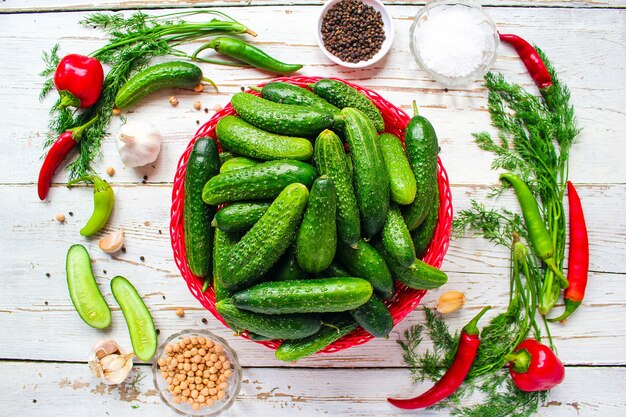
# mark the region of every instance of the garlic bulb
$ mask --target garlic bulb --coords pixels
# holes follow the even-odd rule
[[[155,161],[160,151],[161,135],[154,126],[146,122],[130,121],[123,125],[118,133],[118,137],[116,142],[119,154],[124,164],[129,167],[139,167]]]
[[[105,252],[110,254],[116,252],[122,248],[125,238],[124,230],[120,229],[119,230],[112,232],[101,238],[98,242],[98,247]]]
[[[124,354],[121,350],[120,346],[114,341],[109,339],[98,341],[92,349],[88,362],[89,367],[94,375],[107,385],[114,385],[122,383],[125,380],[133,366],[133,353],[128,354]]]

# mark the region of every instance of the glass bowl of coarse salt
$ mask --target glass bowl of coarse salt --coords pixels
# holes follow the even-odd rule
[[[420,67],[434,79],[448,86],[455,86],[466,85],[484,76],[496,60],[499,44],[499,36],[495,24],[479,4],[472,1],[435,0],[429,3],[418,12],[410,29],[410,47],[413,55]]]

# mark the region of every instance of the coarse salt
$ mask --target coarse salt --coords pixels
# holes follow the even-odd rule
[[[451,5],[433,8],[420,24],[414,35],[415,45],[424,65],[434,72],[450,78],[468,76],[478,69],[494,52],[495,46],[494,31],[480,10],[460,5]]]

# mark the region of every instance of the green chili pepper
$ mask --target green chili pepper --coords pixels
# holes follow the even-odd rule
[[[190,59],[202,61],[197,55],[202,51],[209,48],[214,49],[218,52],[229,57],[243,62],[260,69],[279,74],[289,74],[301,69],[304,65],[294,64],[287,64],[277,60],[258,48],[240,39],[225,37],[218,37],[197,49],[192,55]]]
[[[114,194],[112,189],[106,181],[94,175],[82,177],[68,183],[68,187],[80,181],[91,181],[94,185],[94,209],[92,214],[86,225],[80,230],[80,234],[84,236],[90,236],[96,233],[105,226],[111,214],[114,203]]]
[[[553,271],[555,275],[559,280],[563,288],[567,288],[569,284],[567,280],[557,266],[553,257],[555,252],[551,236],[540,213],[538,203],[529,188],[520,178],[513,174],[509,173],[500,174],[500,180],[507,180],[513,187],[519,203],[528,233],[529,239],[537,256]]]

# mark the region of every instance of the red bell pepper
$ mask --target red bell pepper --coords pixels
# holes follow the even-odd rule
[[[70,54],[61,59],[56,69],[54,76],[54,83],[56,88],[59,92],[61,99],[60,107],[77,107],[84,108],[89,107],[96,103],[102,90],[104,77],[104,72],[101,64],[97,59],[86,56],[75,54]]]
[[[520,390],[528,392],[549,390],[561,383],[564,378],[565,370],[563,364],[549,347],[544,345],[533,339],[527,339],[518,345],[513,352],[504,358],[510,362],[509,367],[509,371],[514,383]]]

